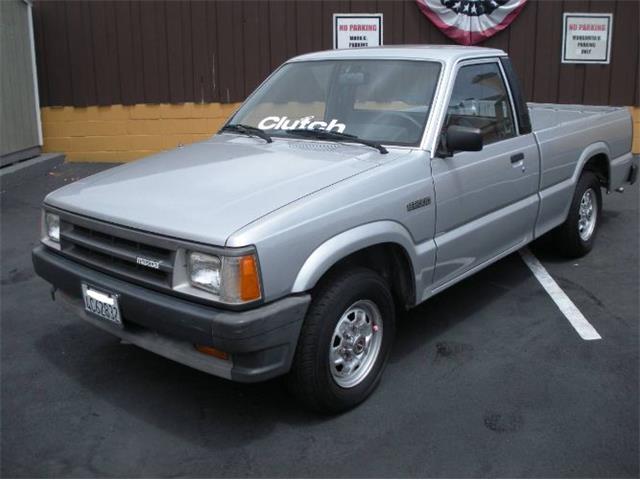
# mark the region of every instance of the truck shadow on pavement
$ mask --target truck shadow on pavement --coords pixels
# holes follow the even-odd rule
[[[573,259],[568,258],[558,251],[555,238],[552,231],[544,235],[537,239],[529,245],[530,249],[539,260],[546,263],[555,264],[559,264],[583,261],[580,259]],[[617,211],[604,209],[602,210],[594,249],[599,249],[599,243],[598,238],[611,233],[608,229],[613,228],[608,225],[615,225],[620,223],[620,218],[621,213]]]
[[[337,420],[341,418],[320,416],[304,410],[286,391],[280,379],[258,384],[238,384],[211,376],[173,362],[134,346],[123,344],[109,335],[83,323],[65,310],[59,309],[65,316],[65,325],[40,337],[36,342],[37,351],[51,364],[93,397],[91,411],[82,415],[109,416],[101,420],[118,426],[128,414],[153,427],[161,429],[196,445],[221,449],[234,448],[268,436],[280,424],[310,426]],[[427,352],[430,362],[425,369],[444,361],[459,364],[467,359],[473,347],[446,339],[446,332],[461,322],[473,322],[477,313],[500,299],[530,277],[517,255],[512,255],[441,294],[400,317],[390,364],[397,364],[416,351]],[[341,416],[361,415],[364,408],[380,409],[375,395],[364,404]],[[100,402],[108,402],[113,408],[99,408]]]
[[[462,360],[466,356],[464,351],[469,349],[464,344],[447,341],[443,336],[456,325],[463,322],[470,325],[475,321],[481,321],[479,312],[497,302],[506,295],[515,291],[523,283],[531,280],[531,275],[516,252],[442,292],[401,316],[399,322],[391,359],[392,363],[400,362],[417,349],[424,349],[426,342],[435,342],[432,351],[433,355],[432,359],[436,362],[445,358]]]
[[[302,411],[288,395],[277,379],[265,383],[244,385],[221,379],[176,363],[132,345],[120,343],[117,339],[77,320],[39,339],[36,344],[37,349],[47,360],[94,397],[93,404],[104,401],[116,408],[105,409],[108,416],[131,415],[155,428],[159,428],[194,444],[222,449],[237,447],[265,436],[280,422],[309,423],[320,421]],[[112,418],[109,423],[121,424],[121,418]],[[93,410],[90,414],[99,418],[101,412]]]

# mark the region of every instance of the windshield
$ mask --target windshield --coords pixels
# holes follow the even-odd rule
[[[440,64],[435,62],[403,60],[333,60],[323,61],[294,62],[283,66],[260,88],[250,97],[229,122],[259,128],[272,136],[290,136],[287,131],[296,129],[323,130],[354,135],[362,139],[389,144],[413,146],[419,144],[430,109],[440,70]]]

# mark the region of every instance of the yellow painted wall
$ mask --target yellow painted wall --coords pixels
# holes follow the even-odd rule
[[[118,162],[135,160],[159,151],[172,149],[181,144],[187,144],[204,139],[216,132],[227,118],[239,107],[240,103],[228,104],[211,103],[207,104],[184,103],[151,105],[143,104],[128,106],[117,105],[102,107],[48,107],[42,108],[44,152],[64,152],[70,161]],[[633,153],[640,153],[640,107],[630,107],[633,117],[634,127]]]
[[[632,152],[640,155],[640,107],[630,107],[632,112],[633,120],[633,129],[634,135],[633,139]]]
[[[184,103],[186,104],[162,104],[154,105],[142,104],[130,106],[119,105],[100,107],[46,107],[41,109],[45,152],[64,152],[70,161],[114,162],[131,161],[159,151],[172,149],[181,144],[187,144],[207,138],[216,132],[227,118],[239,107],[240,103],[228,104],[211,103],[207,104]]]

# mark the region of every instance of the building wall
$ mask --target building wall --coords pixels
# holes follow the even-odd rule
[[[211,136],[240,104],[236,103],[225,104],[215,103],[199,104],[185,103],[183,104],[149,104],[77,107],[43,107],[42,112],[45,151],[67,152],[67,160],[78,161],[115,162],[135,160],[156,152],[175,148],[181,144],[188,144]]]
[[[136,158],[155,150],[211,135],[226,117],[271,71],[288,58],[306,52],[332,48],[332,13],[384,13],[384,44],[443,44],[452,43],[420,12],[414,0],[320,0],[173,1],[35,1],[34,21],[41,102],[43,106],[45,150],[65,150],[71,159],[116,159],[121,151],[120,160]],[[528,101],[585,104],[639,106],[639,36],[637,21],[640,14],[640,2],[623,0],[531,0],[510,26],[481,45],[509,51]],[[614,17],[611,65],[561,64],[562,12],[612,12]],[[150,118],[135,118],[136,112],[149,112]]]

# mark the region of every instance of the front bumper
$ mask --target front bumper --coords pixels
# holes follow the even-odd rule
[[[282,375],[290,369],[302,323],[310,301],[310,294],[293,296],[250,310],[240,312],[224,310],[181,299],[120,280],[76,263],[43,246],[33,249],[32,258],[36,273],[54,286],[60,297],[87,321],[125,340],[170,359],[217,376],[241,382],[256,382]],[[82,282],[88,283],[99,289],[118,294],[124,327],[120,328],[85,311],[82,296]],[[228,361],[201,353],[194,348],[194,344],[206,345],[231,354]]]

